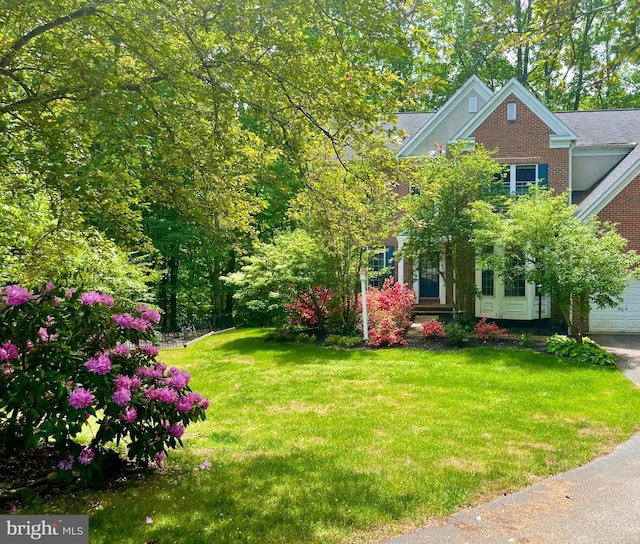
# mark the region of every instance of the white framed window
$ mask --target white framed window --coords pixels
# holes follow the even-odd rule
[[[511,103],[507,103],[507,120],[510,121],[515,121],[517,118],[517,103],[513,102],[509,102]]]
[[[510,165],[505,168],[505,176],[503,180],[504,190],[509,194],[521,195],[529,193],[529,185],[538,185],[538,180],[540,176],[538,171],[539,169],[537,164],[532,165]]]
[[[478,110],[478,97],[476,96],[470,96],[469,99],[469,112],[472,113],[476,113]]]
[[[388,277],[394,275],[393,268],[393,262],[394,246],[386,246],[373,251],[370,255],[368,264],[368,268],[370,272],[369,277],[369,285],[373,287],[381,288]]]

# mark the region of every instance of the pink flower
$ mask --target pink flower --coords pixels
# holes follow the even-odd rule
[[[145,345],[143,346],[139,346],[138,349],[141,352],[152,357],[156,357],[159,353],[159,349],[155,346],[151,345]]]
[[[155,310],[149,308],[145,305],[140,305],[137,310],[141,317],[146,320],[157,324],[160,322],[161,316],[159,312]]]
[[[156,452],[155,458],[159,466],[160,465],[161,466],[165,459],[166,455],[164,452],[158,452],[157,454]]]
[[[168,387],[162,387],[164,388],[157,389],[154,396],[157,401],[168,404],[172,404],[177,401],[178,395],[175,390]]]
[[[91,463],[94,459],[95,458],[95,454],[93,450],[85,446],[78,456],[78,461],[82,464],[87,465]]]
[[[123,406],[129,403],[131,399],[131,394],[129,389],[125,388],[118,388],[114,393],[112,397],[113,402],[121,406]]]
[[[146,519],[146,524],[151,524],[153,523],[153,519],[151,517],[147,516]]]
[[[75,460],[73,456],[71,455],[67,455],[66,457],[59,462],[57,466],[61,470],[70,470],[73,466],[74,460]]]
[[[43,343],[53,342],[56,341],[59,335],[57,334],[52,334],[44,327],[40,327],[38,330],[39,335]]]
[[[129,423],[131,423],[136,420],[137,414],[136,409],[132,407],[128,407],[125,412],[120,414],[120,419],[121,419]]]
[[[111,361],[105,353],[99,353],[94,356],[88,359],[85,365],[86,368],[95,374],[102,375],[107,374],[111,369]]]
[[[211,464],[209,461],[205,461],[199,466],[200,470],[206,470],[210,469],[212,465]]]
[[[10,341],[5,341],[0,347],[0,361],[10,362],[19,358],[20,357],[20,353],[16,345],[15,345]]]
[[[117,344],[111,352],[114,355],[124,357],[128,357],[130,352],[129,353],[129,348],[124,344]]]
[[[133,329],[137,330],[141,332],[145,332],[149,329],[152,328],[150,323],[146,319],[140,318],[134,318],[129,312],[124,314],[116,314],[112,315],[112,319],[122,328],[127,329]]]
[[[89,391],[82,387],[77,387],[70,395],[69,401],[71,406],[77,409],[81,409],[89,407],[93,402],[94,398],[93,394]]]
[[[15,284],[7,287],[6,292],[4,299],[7,305],[17,306],[25,303],[29,301],[30,295],[29,291],[19,285]]]
[[[168,372],[168,375],[170,378],[168,383],[177,390],[181,390],[185,388],[190,380],[191,376],[188,372],[179,370],[174,367],[171,367]]]
[[[77,290],[78,289],[73,288],[66,291],[65,296],[66,298],[70,298],[74,295]]]
[[[114,302],[113,298],[110,295],[96,292],[89,292],[81,295],[80,300],[83,305],[88,305],[103,304],[106,306],[113,306]]]
[[[185,429],[183,425],[178,423],[171,425],[169,432],[170,436],[177,439],[181,438],[183,436]]]

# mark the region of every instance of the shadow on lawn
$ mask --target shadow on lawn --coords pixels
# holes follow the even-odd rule
[[[314,345],[278,342],[267,342],[260,336],[233,339],[217,345],[214,350],[223,357],[228,357],[230,361],[236,356],[250,355],[256,358],[262,353],[269,359],[279,364],[318,364],[338,358],[344,360],[358,357],[358,350],[319,347]]]
[[[106,508],[93,514],[90,522],[92,542],[174,542],[194,544],[200,543],[279,542],[307,544],[336,541],[335,535],[347,536],[350,531],[367,529],[372,519],[381,523],[409,517],[419,506],[424,506],[425,497],[409,493],[401,495],[388,493],[383,479],[378,476],[341,468],[331,457],[322,457],[301,452],[285,455],[262,455],[230,462],[213,463],[209,470],[178,474],[167,472],[136,488],[144,496],[138,503],[135,490],[130,490],[125,500],[121,497],[116,511]],[[433,500],[445,508],[459,503],[464,497],[455,496],[441,497],[435,491]],[[153,517],[154,524],[144,525],[146,516]],[[118,509],[122,516],[115,516]],[[121,541],[119,534],[126,535]]]

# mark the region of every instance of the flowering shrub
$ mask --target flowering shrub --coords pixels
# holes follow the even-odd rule
[[[209,401],[189,388],[190,374],[156,361],[157,347],[139,345],[154,338],[153,327],[161,319],[158,312],[141,304],[134,312],[119,313],[113,309],[113,299],[108,295],[94,292],[81,294],[72,290],[64,291],[49,284],[39,292],[31,293],[17,284],[0,291],[0,436],[0,444],[12,451],[38,446],[46,442],[54,443],[60,455],[59,469],[62,477],[70,478],[72,469],[87,477],[98,476],[109,443],[126,442],[128,457],[143,466],[159,465],[169,449],[182,444],[181,439],[187,424],[204,418]],[[79,444],[74,440],[90,417],[96,417],[97,430],[89,444]]]
[[[289,322],[293,325],[302,325],[308,327],[315,327],[322,328],[330,313],[330,304],[333,297],[333,290],[320,286],[316,286],[300,293],[295,296],[293,302],[284,307],[289,314]]]
[[[474,327],[474,334],[476,338],[485,341],[495,341],[508,336],[507,331],[498,327],[498,325],[493,322],[487,322],[487,318],[483,317]]]
[[[426,338],[445,337],[446,335],[443,323],[438,321],[427,321],[423,323],[422,328],[422,336]]]
[[[413,290],[400,283],[396,283],[390,278],[384,282],[382,289],[371,287],[367,290],[367,301],[369,336],[368,345],[375,347],[383,345],[405,345],[406,341],[401,335],[411,326],[415,296]]]

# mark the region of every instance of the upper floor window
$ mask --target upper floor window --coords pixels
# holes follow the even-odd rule
[[[515,121],[517,118],[517,103],[513,102],[507,104],[507,120],[511,121]]]
[[[505,168],[505,175],[503,179],[503,184],[505,191],[510,194],[521,195],[529,193],[529,185],[547,185],[547,164],[540,164],[538,165],[510,165]]]

